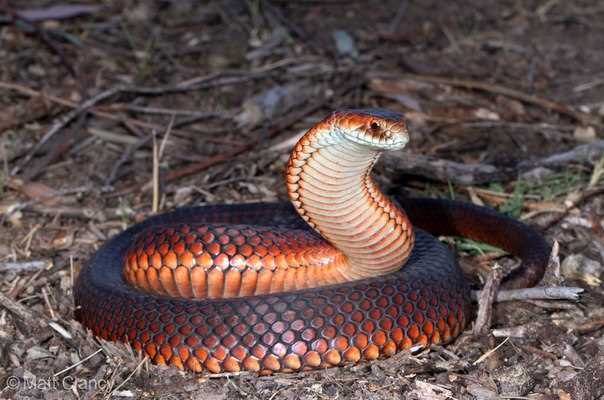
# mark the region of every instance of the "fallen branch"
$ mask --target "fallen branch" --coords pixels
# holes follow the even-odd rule
[[[33,261],[13,262],[4,262],[0,263],[0,272],[11,272],[20,273],[37,271],[48,267],[53,264],[51,260],[31,260]]]
[[[396,153],[385,153],[382,157],[382,161],[386,167],[392,169],[396,173],[402,174],[417,175],[441,182],[450,182],[461,185],[468,186],[478,185],[505,180],[516,173],[509,171],[504,171],[492,165],[484,164],[465,164],[443,159],[418,154],[404,153]]]
[[[579,301],[581,292],[584,292],[584,289],[577,287],[534,287],[531,288],[499,290],[495,299],[494,302],[537,300],[562,300]],[[472,299],[478,299],[481,295],[483,291],[472,291]]]
[[[543,98],[535,95],[531,95],[523,92],[500,85],[467,79],[451,78],[413,74],[405,74],[402,78],[414,79],[414,80],[463,88],[473,90],[479,90],[490,93],[508,97],[549,110],[568,116],[581,123],[587,125],[602,125],[595,117],[589,114],[574,110],[566,105]]]
[[[438,158],[406,152],[385,153],[382,157],[384,165],[395,173],[420,176],[429,179],[441,182],[451,182],[455,184],[466,186],[473,186],[511,179],[520,173],[528,171],[537,167],[558,167],[572,163],[590,162],[596,160],[604,154],[604,139],[592,143],[578,146],[569,151],[552,155],[533,161],[520,162],[515,168],[501,168],[488,164],[465,164]]]
[[[40,328],[45,326],[43,318],[37,316],[26,307],[18,302],[11,299],[0,292],[0,308],[4,308],[16,317],[24,322],[25,325],[31,327],[36,327]]]
[[[492,311],[495,298],[496,298],[497,292],[504,275],[501,267],[495,264],[487,278],[483,290],[480,291],[478,295],[478,310],[473,329],[473,333],[475,336],[487,334],[490,328],[492,319]]]

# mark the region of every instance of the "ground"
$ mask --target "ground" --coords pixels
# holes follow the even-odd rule
[[[0,398],[183,398],[334,399],[338,398],[481,399],[512,398],[543,399],[588,399],[604,397],[604,319],[602,278],[604,259],[604,136],[604,5],[599,1],[469,1],[465,2],[347,1],[160,1],[35,2],[0,1],[0,273]],[[454,344],[365,364],[316,372],[262,377],[245,374],[226,376],[198,375],[152,366],[123,345],[97,341],[73,319],[72,286],[78,271],[107,238],[149,215],[185,205],[286,199],[282,173],[289,150],[299,134],[332,110],[353,107],[380,107],[406,113],[412,140],[404,154],[389,155],[376,167],[376,178],[386,191],[456,198],[492,206],[536,227],[551,243],[558,242],[559,272],[553,259],[547,282],[585,288],[580,300],[534,300],[497,303],[485,334],[472,335],[472,325]],[[479,243],[451,240],[465,270],[485,273],[492,264],[513,264],[515,260]]]

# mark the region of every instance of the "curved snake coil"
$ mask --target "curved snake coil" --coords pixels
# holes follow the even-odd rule
[[[493,244],[521,258],[523,262],[506,284],[510,287],[533,286],[542,276],[551,248],[532,228],[485,208],[452,201],[428,199],[397,199],[402,207],[381,193],[369,174],[382,151],[400,149],[409,141],[406,126],[401,115],[381,110],[353,110],[334,113],[310,129],[292,151],[285,176],[291,203],[264,203],[186,208],[149,218],[114,237],[99,250],[81,272],[75,287],[76,317],[96,335],[108,340],[126,341],[156,362],[194,371],[231,372],[246,370],[268,373],[315,369],[389,356],[412,345],[447,344],[459,334],[470,318],[469,287],[448,248],[422,229],[436,235],[458,235]]]

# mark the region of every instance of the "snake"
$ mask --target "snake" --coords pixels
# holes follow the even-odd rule
[[[196,372],[227,373],[250,371],[262,374],[316,370],[388,357],[406,349],[448,344],[458,337],[472,318],[471,287],[448,246],[438,236],[459,236],[492,244],[521,259],[521,265],[506,278],[505,287],[518,288],[536,285],[544,274],[551,248],[534,228],[486,207],[458,201],[429,198],[390,197],[383,193],[370,173],[382,152],[403,150],[410,138],[404,115],[381,109],[337,110],[311,127],[292,149],[284,177],[290,201],[186,207],[153,216],[126,229],[106,242],[83,267],[74,285],[75,317],[95,335],[105,340],[126,342],[154,363]]]

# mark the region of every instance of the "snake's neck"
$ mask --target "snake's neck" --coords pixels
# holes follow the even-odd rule
[[[287,170],[287,186],[290,199],[297,211],[306,222],[335,247],[341,251],[348,260],[341,268],[340,272],[346,280],[362,279],[399,270],[410,254],[414,239],[412,227],[405,213],[381,192],[371,177],[370,173],[381,152],[364,145],[347,140],[344,135],[328,123],[323,123],[310,130],[298,143],[291,154]]]

